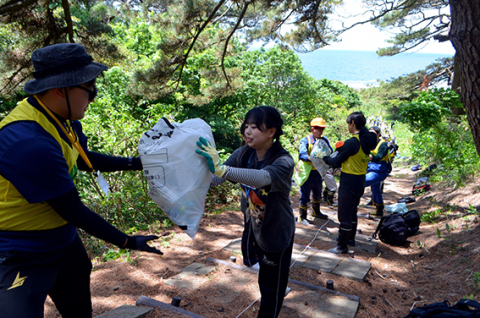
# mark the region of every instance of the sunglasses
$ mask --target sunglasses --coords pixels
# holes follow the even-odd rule
[[[97,87],[95,86],[91,89],[86,88],[82,86],[74,86],[81,89],[89,93],[88,99],[91,101],[93,101],[94,100],[98,92]]]

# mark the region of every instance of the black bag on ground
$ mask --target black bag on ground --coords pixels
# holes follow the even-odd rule
[[[403,246],[408,236],[408,228],[402,215],[397,213],[393,213],[382,217],[373,236],[375,239],[377,234],[380,240],[385,243],[396,246]]]
[[[443,318],[466,317],[480,317],[480,303],[473,300],[465,299],[461,299],[454,306],[449,306],[448,301],[446,301],[439,303],[434,303],[413,309],[410,312],[405,318]]]
[[[409,197],[403,197],[401,198],[396,202],[401,203],[411,203],[416,201],[415,198]]]
[[[379,223],[375,232],[372,236],[374,238],[378,237],[382,242],[395,246],[403,246],[405,243],[408,237],[414,235],[419,229],[420,219],[420,215],[415,209],[404,214],[394,213],[389,215],[383,216]]]
[[[404,214],[403,217],[407,226],[408,230],[408,236],[412,236],[416,234],[419,229],[419,226],[421,222],[420,216],[417,210],[411,210]]]

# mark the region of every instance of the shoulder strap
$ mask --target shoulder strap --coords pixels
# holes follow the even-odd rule
[[[480,303],[476,301],[469,299],[461,299],[453,306],[459,309],[463,309],[464,310],[469,308],[467,307],[473,307],[477,309],[478,310],[480,310]],[[480,318],[480,312],[478,315],[479,315]]]
[[[372,235],[373,240],[374,239],[377,239],[377,235],[385,219],[385,216],[382,216],[381,220],[379,222],[375,231]]]

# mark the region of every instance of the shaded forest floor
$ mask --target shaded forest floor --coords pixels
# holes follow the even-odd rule
[[[372,266],[365,282],[354,281],[347,278],[295,266],[291,268],[291,278],[324,288],[328,279],[335,280],[335,290],[346,294],[355,295],[361,299],[356,318],[377,317],[403,317],[414,307],[447,300],[452,304],[464,297],[477,297],[480,286],[480,229],[478,225],[480,208],[480,181],[471,181],[466,186],[459,189],[433,184],[431,190],[416,198],[416,202],[408,204],[409,210],[415,209],[433,222],[421,222],[419,233],[411,238],[404,247],[393,247],[379,241],[375,254],[356,252],[355,258],[370,262]],[[94,269],[91,276],[92,299],[95,316],[125,304],[134,305],[138,297],[142,295],[167,303],[176,295],[182,298],[181,308],[206,317],[237,317],[260,296],[254,273],[250,284],[228,286],[229,291],[238,295],[227,307],[223,298],[225,283],[233,273],[223,267],[201,289],[188,291],[164,284],[164,280],[173,276],[192,263],[204,263],[207,257],[228,260],[232,253],[223,249],[231,241],[241,237],[243,226],[242,212],[228,209],[220,214],[205,215],[194,241],[178,229],[158,234],[164,237],[164,244],[157,243],[164,253],[163,257],[146,253],[133,252],[116,260],[103,263],[94,262]],[[407,196],[413,197],[411,189],[421,171],[412,172],[410,167],[399,165],[385,181],[384,198],[386,205],[396,203],[399,198]],[[359,226],[363,235],[371,235],[374,231],[378,221],[360,217]],[[279,317],[313,317],[284,306]],[[45,305],[45,317],[50,318],[59,316],[50,300]],[[358,213],[365,214],[372,210],[363,206],[371,197],[367,188]],[[254,318],[258,311],[258,301],[240,316]],[[156,310],[149,314],[147,318],[170,317],[180,317]],[[315,241],[310,247],[323,250],[333,247],[321,241]],[[292,197],[292,207],[298,208],[298,193]],[[336,208],[326,207],[322,202],[322,211],[334,212]],[[242,264],[241,255],[237,255],[237,264]]]

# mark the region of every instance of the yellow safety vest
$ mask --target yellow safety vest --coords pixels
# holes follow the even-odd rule
[[[365,154],[360,144],[358,152],[350,157],[342,163],[342,172],[343,172],[355,175],[362,175],[366,174],[368,162],[369,162],[369,155]],[[359,134],[352,135],[359,140]]]
[[[315,139],[314,139],[312,134],[310,134],[307,136],[308,146],[307,150],[309,157],[310,155],[312,150],[315,142]],[[315,166],[311,163],[313,162],[303,162],[306,164],[311,166],[312,167],[311,170],[316,170]]]
[[[372,151],[371,152],[372,155],[377,155],[378,152],[380,147],[385,141],[381,139],[380,139],[375,149]],[[387,163],[391,162],[390,161],[390,153],[387,148],[387,154],[383,157],[382,157],[380,161],[385,161]]]
[[[30,204],[7,179],[0,175],[0,230],[5,231],[23,231],[44,230],[55,229],[68,223],[57,214],[51,206],[45,202],[36,203]],[[77,150],[72,147],[65,141],[61,137],[54,124],[50,122],[46,116],[34,107],[28,103],[27,99],[23,99],[0,123],[0,130],[6,125],[18,121],[29,121],[36,122],[46,130],[60,145],[70,173],[70,176],[74,179],[78,171],[76,163],[79,154]]]

